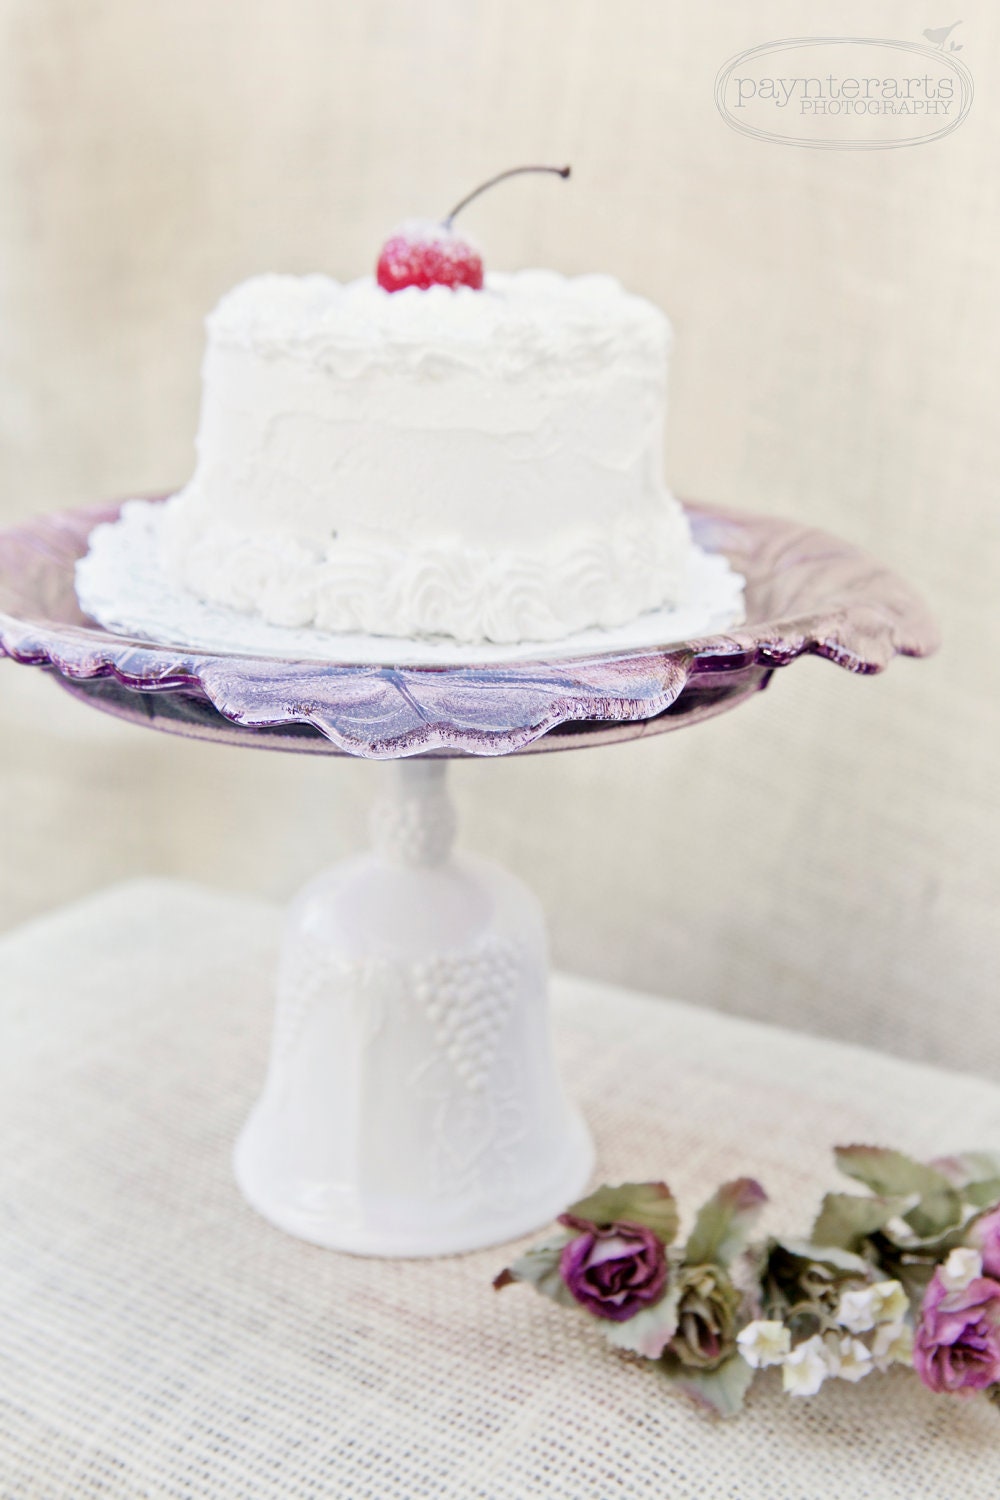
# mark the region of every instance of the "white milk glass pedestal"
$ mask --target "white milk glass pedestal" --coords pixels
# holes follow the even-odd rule
[[[373,809],[371,851],[340,863],[308,885],[290,907],[278,979],[277,1007],[269,1067],[262,1093],[237,1143],[234,1158],[238,1183],[250,1204],[280,1228],[319,1245],[368,1254],[415,1256],[463,1251],[507,1241],[547,1223],[583,1190],[593,1166],[593,1147],[579,1113],[567,1103],[556,1071],[548,1019],[546,935],[541,907],[525,885],[490,861],[453,853],[455,819],[445,782],[446,761],[402,759],[383,769],[388,784]]]

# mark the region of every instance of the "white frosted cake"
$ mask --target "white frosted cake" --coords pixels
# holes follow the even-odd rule
[[[591,626],[612,627],[677,600],[690,546],[687,519],[664,485],[662,461],[669,323],[658,309],[602,274],[567,278],[547,271],[487,276],[482,289],[434,285],[387,292],[370,276],[343,285],[324,276],[260,276],[233,289],[210,316],[195,475],[171,504],[163,534],[170,572],[201,598],[260,615],[273,624],[402,637],[445,636],[464,642],[550,641]]]

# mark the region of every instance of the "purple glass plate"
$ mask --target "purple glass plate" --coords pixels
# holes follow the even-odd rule
[[[45,515],[0,534],[0,652],[19,662],[53,669],[66,689],[107,712],[165,731],[264,748],[388,758],[417,754],[486,755],[565,748],[645,735],[693,723],[738,705],[766,684],[773,670],[808,654],[820,655],[855,673],[878,673],[896,655],[924,656],[937,646],[936,627],[921,600],[908,585],[865,553],[826,533],[786,521],[687,503],[696,539],[705,549],[723,552],[746,580],[746,623],[721,635],[581,658],[475,666],[429,667],[363,666],[197,651],[108,632],[81,613],[74,590],[74,567],[95,524],[116,518],[118,505]]]

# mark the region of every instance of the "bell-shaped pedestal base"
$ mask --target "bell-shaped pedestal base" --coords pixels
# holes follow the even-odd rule
[[[451,855],[453,815],[444,790],[444,762],[412,761],[394,765],[395,790],[374,809],[375,851],[337,866],[308,886],[291,907],[280,969],[275,1029],[266,1086],[237,1143],[234,1166],[243,1194],[258,1211],[285,1231],[320,1245],[367,1254],[410,1256],[452,1253],[504,1242],[546,1224],[585,1188],[594,1154],[585,1125],[564,1097],[555,1068],[548,1021],[546,939],[540,906],[519,880],[487,861]]]

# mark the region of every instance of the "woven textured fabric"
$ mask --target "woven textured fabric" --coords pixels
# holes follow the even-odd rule
[[[987,1404],[934,1398],[904,1371],[854,1385],[834,1381],[812,1402],[784,1398],[773,1375],[756,1389],[742,1418],[719,1424],[661,1385],[654,1371],[610,1352],[589,1323],[517,1286],[497,1296],[489,1285],[509,1249],[420,1263],[368,1260],[315,1249],[272,1230],[241,1202],[229,1171],[230,1144],[259,1083],[266,1054],[278,913],[270,906],[160,881],[121,887],[15,932],[0,943],[0,1173],[0,1492],[5,1500],[222,1500],[400,1500],[669,1497],[673,1500],[956,1497],[996,1491],[1000,1429]],[[602,986],[560,978],[554,985],[557,1032],[566,1078],[597,1134],[602,1178],[665,1176],[690,1212],[716,1181],[743,1171],[760,1177],[773,1195],[767,1224],[805,1230],[818,1195],[833,1182],[828,1147],[848,1140],[887,1141],[921,1154],[1000,1141],[1000,1090],[992,1084]]]

